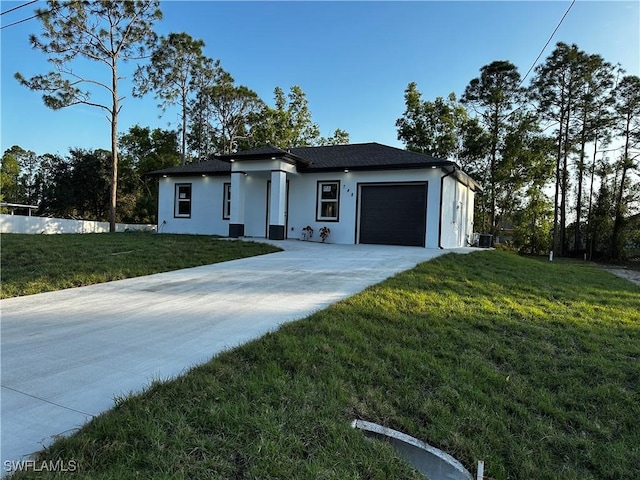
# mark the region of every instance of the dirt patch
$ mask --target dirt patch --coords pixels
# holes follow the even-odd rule
[[[610,272],[618,276],[626,279],[640,286],[640,270],[631,269],[623,267],[611,265],[601,265],[601,267]]]

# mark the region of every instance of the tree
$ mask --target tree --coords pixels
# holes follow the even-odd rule
[[[423,95],[418,91],[416,82],[410,82],[405,90],[404,96],[405,102],[405,111],[402,117],[396,120],[396,126],[398,130],[397,138],[403,142],[407,150],[438,156],[445,158],[448,154],[442,155],[438,150],[437,145],[444,142],[438,142],[438,137],[432,133],[443,129],[438,127],[441,123],[440,115],[434,118],[426,113],[428,102],[423,101],[421,97]],[[433,106],[432,111],[435,111],[435,105],[431,103]],[[442,96],[437,98],[442,101]],[[444,136],[446,139],[446,132]]]
[[[181,137],[181,161],[183,166],[186,162],[187,129],[190,99],[198,88],[197,80],[201,78],[203,72],[212,71],[214,67],[213,61],[205,56],[202,51],[205,45],[202,40],[195,40],[186,33],[172,33],[167,37],[161,37],[158,46],[152,53],[150,63],[143,67],[139,67],[134,77],[137,86],[134,90],[134,95],[141,96],[151,91],[155,91],[155,97],[161,101],[159,106],[164,111],[170,106],[177,104],[180,108]]]
[[[44,184],[43,193],[43,199],[39,211],[44,214],[62,218],[71,218],[76,216],[75,205],[76,188],[74,188],[73,167],[70,158],[66,158],[47,154],[45,155],[47,166],[47,174],[48,182]]]
[[[613,202],[613,182],[608,178],[611,174],[613,169],[609,163],[603,160],[598,166],[597,170],[597,174],[600,179],[600,186],[594,204],[591,218],[589,223],[588,232],[589,242],[588,246],[589,252],[589,258],[593,258],[597,256],[610,255],[611,251],[611,234],[613,227],[613,219],[614,215]]]
[[[506,222],[512,223],[514,227],[514,244],[523,253],[537,255],[543,252],[550,244],[549,237],[552,214],[551,206],[545,194],[546,188],[552,177],[553,169],[552,143],[550,139],[543,136],[536,115],[519,109],[510,116],[511,124],[507,127],[500,158],[497,164],[498,176],[501,180],[499,184],[499,192],[496,196],[496,202],[501,217]]]
[[[105,111],[111,126],[111,157],[112,163],[110,187],[110,231],[115,231],[118,175],[118,117],[121,110],[123,98],[119,92],[119,68],[122,62],[133,61],[145,58],[146,52],[157,39],[152,29],[154,21],[161,18],[158,0],[109,1],[65,1],[49,0],[47,9],[37,10],[44,31],[41,37],[31,36],[31,45],[46,54],[57,71],[27,79],[19,73],[15,75],[19,82],[31,89],[44,92],[43,99],[46,106],[55,110],[80,104],[96,107]],[[83,75],[78,67],[82,65],[81,59],[96,62],[107,68],[108,80]],[[110,103],[92,99],[92,95],[101,90],[109,95]]]
[[[67,158],[62,158],[48,154],[42,157],[51,180],[45,186],[43,190],[43,198],[40,208],[42,213],[63,218],[78,218],[102,221],[108,219],[110,210],[110,177],[112,161],[110,151],[100,149],[96,150],[71,149]]]
[[[281,148],[286,148],[316,145],[319,139],[319,127],[312,120],[306,95],[298,85],[291,87],[290,92],[286,97],[281,87],[276,87],[274,91],[275,109],[265,105],[259,115],[255,117],[255,122],[250,132],[252,146],[258,146],[269,144]]]
[[[507,129],[510,124],[510,119],[515,107],[521,103],[523,98],[523,90],[520,86],[520,76],[515,66],[507,61],[495,61],[490,64],[483,66],[479,77],[475,78],[468,84],[462,97],[461,102],[472,107],[477,113],[486,132],[487,152],[485,196],[487,197],[489,222],[490,228],[494,235],[498,232],[498,210],[497,199],[500,183],[504,178],[500,177],[499,162]]]
[[[531,225],[535,228],[531,233],[531,237],[536,239],[531,248],[538,253],[537,248],[544,233],[536,232],[536,228],[545,229],[544,216],[546,205],[542,199],[546,187],[552,176],[553,170],[552,145],[549,139],[543,136],[538,123],[537,115],[519,110],[510,116],[511,123],[506,129],[500,156],[496,166],[496,178],[500,179],[498,185],[500,190],[496,194],[496,205],[501,219],[505,222],[514,222],[514,215],[518,210],[522,214],[523,203],[527,205],[525,210],[529,209],[536,221]]]
[[[593,115],[589,120],[585,118],[590,130],[592,138],[590,139],[593,151],[587,170],[589,177],[589,193],[587,202],[586,231],[586,244],[585,246],[590,260],[593,252],[593,243],[590,236],[593,231],[591,224],[593,217],[593,210],[596,184],[597,158],[600,149],[606,149],[612,139],[614,118],[613,111],[611,107],[613,100],[612,85],[608,82],[602,87],[607,91],[596,90],[596,94],[593,97],[592,107]],[[606,72],[608,64],[603,64],[603,79],[607,78]],[[581,147],[581,159],[583,149]]]
[[[398,137],[405,145],[406,149],[444,159],[452,159],[458,161],[466,154],[471,153],[466,151],[472,144],[465,145],[465,140],[471,140],[467,133],[472,131],[478,124],[475,119],[470,118],[465,108],[457,101],[454,93],[450,93],[446,100],[438,96],[435,101],[423,101],[420,93],[415,82],[410,82],[405,91],[405,111],[402,117],[397,119]],[[476,128],[475,132],[479,133]]]
[[[181,161],[179,150],[178,134],[174,131],[148,128],[135,125],[125,134],[121,135],[119,141],[122,148],[123,158],[129,167],[129,176],[125,178],[123,191],[128,197],[128,221],[143,223],[155,223],[157,216],[157,206],[158,184],[156,179],[148,178],[143,174],[156,170],[180,165]]]
[[[15,149],[23,150],[19,146],[15,146],[5,151],[1,159],[0,170],[0,200],[9,203],[21,203],[21,195],[18,181],[20,170],[19,161],[15,153]]]
[[[181,160],[179,149],[178,133],[171,130],[165,130],[157,128],[152,130],[148,127],[142,127],[136,124],[130,128],[128,132],[120,136],[119,140],[122,150],[123,156],[130,158],[137,171],[142,174],[155,170],[177,166],[180,164]]]
[[[530,97],[538,103],[541,119],[549,121],[557,126],[555,147],[556,151],[556,180],[554,202],[554,232],[553,251],[558,255],[563,255],[568,248],[566,229],[567,225],[567,201],[569,190],[569,157],[579,139],[575,129],[577,121],[579,99],[585,84],[585,65],[589,57],[575,45],[570,45],[560,42],[544,63],[537,66],[530,87]]]
[[[553,205],[549,200],[542,189],[538,185],[532,184],[526,192],[526,202],[524,206],[516,212],[515,216],[514,231],[514,242],[520,253],[530,255],[539,255],[547,252],[551,244],[551,234],[553,218]]]
[[[16,203],[32,205],[38,205],[40,198],[40,187],[38,179],[38,161],[37,154],[32,151],[24,149],[16,145],[4,152],[2,161],[4,166],[3,170],[7,176],[4,180],[6,187],[3,185],[3,193],[8,195],[6,200]]]
[[[58,181],[57,172],[60,165],[66,161],[58,155],[47,153],[38,157],[38,181],[41,197],[39,205],[39,212],[44,212],[49,199],[48,196],[56,187],[56,181]],[[66,179],[60,179],[60,181],[64,181]]]
[[[233,77],[228,73],[220,69],[216,76],[215,83],[200,89],[192,110],[198,110],[204,118],[199,119],[207,125],[198,133],[210,132],[214,137],[213,144],[217,153],[227,154],[231,153],[237,148],[239,141],[247,138],[251,120],[263,107],[263,103],[255,92],[243,85],[235,86]]]
[[[332,136],[328,137],[321,137],[318,141],[318,145],[341,145],[348,144],[350,140],[350,136],[348,132],[338,128],[334,132]]]
[[[625,76],[614,90],[615,108],[617,115],[617,129],[623,140],[623,152],[619,162],[620,176],[620,181],[615,192],[614,207],[615,214],[612,235],[612,255],[615,260],[622,257],[624,247],[623,240],[623,232],[627,203],[625,199],[625,193],[629,188],[629,173],[638,167],[636,160],[640,154],[637,149],[640,145],[640,77],[634,76]]]
[[[109,206],[109,196],[111,152],[101,149],[94,150],[76,149],[71,149],[70,153],[72,169],[72,183],[74,204],[73,205],[76,214],[83,218],[102,221],[108,218]]]
[[[614,67],[597,54],[584,57],[582,74],[584,75],[584,81],[579,92],[576,105],[577,127],[577,138],[579,145],[579,153],[576,162],[576,174],[577,180],[575,209],[576,213],[576,219],[574,235],[574,250],[579,251],[583,249],[583,242],[581,241],[583,234],[582,228],[584,185],[585,176],[589,171],[593,171],[593,164],[589,170],[587,163],[586,147],[588,142],[594,142],[597,148],[597,139],[606,136],[606,130],[611,118],[606,114],[614,79]]]

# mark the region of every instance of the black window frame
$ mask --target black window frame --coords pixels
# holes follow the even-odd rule
[[[231,210],[230,211],[231,201],[231,183],[226,181],[223,185],[223,189],[222,212],[222,220],[230,220],[230,216]]]
[[[192,211],[192,207],[193,191],[192,183],[175,183],[174,204],[174,218],[191,218]],[[188,198],[181,198],[180,196],[181,192],[179,191],[184,187],[188,187]],[[180,204],[188,204],[188,213],[180,213]]]
[[[339,222],[340,206],[340,190],[341,180],[317,180],[316,201],[316,222]],[[323,185],[336,185],[336,199],[322,199]],[[321,215],[322,211],[322,205],[325,203],[332,203],[336,202],[336,214],[332,217],[325,217]]]

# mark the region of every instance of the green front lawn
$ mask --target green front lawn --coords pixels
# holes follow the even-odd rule
[[[586,263],[533,260],[498,251],[464,255],[447,255],[401,274],[303,320],[286,325],[277,332],[223,354],[172,382],[153,384],[144,394],[117,400],[115,408],[93,420],[78,433],[53,445],[40,459],[76,460],[79,469],[76,478],[182,478],[379,479],[420,478],[385,443],[365,441],[362,432],[349,428],[354,417],[376,422],[418,437],[452,454],[474,472],[477,459],[486,461],[486,479],[640,479],[640,288]],[[33,477],[55,478],[45,473]]]
[[[2,234],[0,260],[1,289],[0,298],[27,295],[180,269],[221,262],[279,251],[276,247],[260,243],[224,240],[209,236],[180,235],[140,233],[29,235],[21,234]]]

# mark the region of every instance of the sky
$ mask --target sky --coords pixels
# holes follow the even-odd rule
[[[155,24],[156,33],[184,32],[205,42],[204,54],[219,61],[238,83],[253,89],[266,102],[273,106],[273,90],[277,85],[287,92],[292,85],[299,85],[307,95],[312,116],[325,137],[338,128],[348,131],[352,143],[375,142],[402,148],[394,124],[404,111],[404,92],[409,82],[416,82],[425,101],[454,92],[460,98],[466,85],[478,75],[481,67],[499,59],[513,62],[524,77],[572,2],[568,1],[521,1],[305,2],[266,2],[160,1],[163,19]],[[40,153],[66,154],[70,148],[110,148],[110,127],[103,110],[81,105],[53,111],[43,105],[41,94],[20,86],[13,76],[18,71],[27,78],[53,70],[43,53],[30,47],[29,35],[42,32],[37,18],[12,26],[6,26],[33,15],[35,7],[45,8],[44,1],[2,15],[0,35],[0,153],[14,145]],[[608,62],[621,64],[628,74],[640,75],[640,1],[576,1],[538,62],[543,62],[557,42],[574,43],[589,54],[601,54]],[[119,123],[120,134],[136,124],[153,128],[178,128],[177,109],[169,109],[163,114],[152,94],[142,99],[132,98],[130,81],[135,65],[124,65],[120,90],[125,97]],[[79,66],[96,78],[109,79],[109,72],[96,64]],[[29,0],[18,2],[0,1],[1,13]]]

